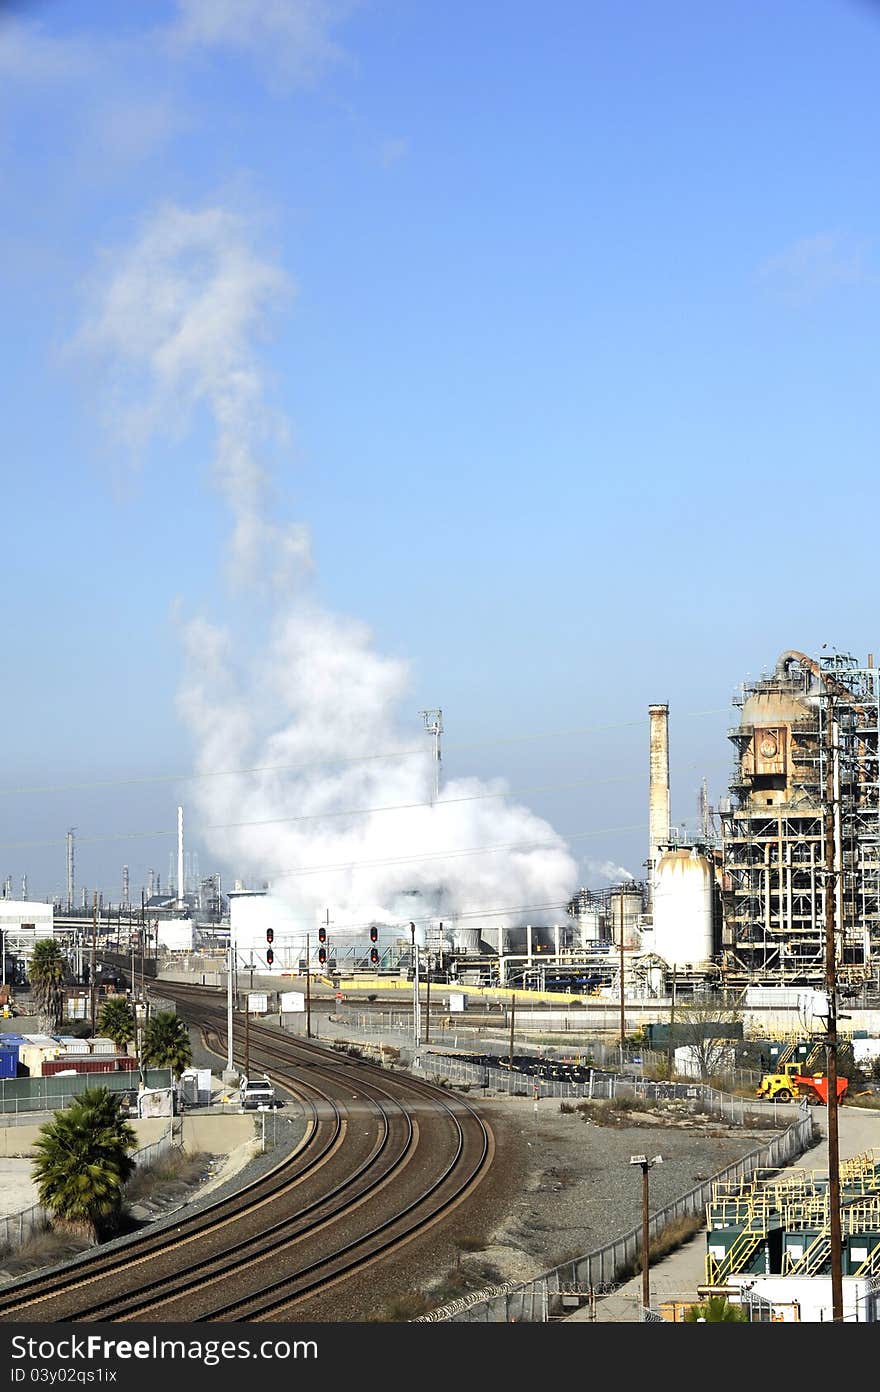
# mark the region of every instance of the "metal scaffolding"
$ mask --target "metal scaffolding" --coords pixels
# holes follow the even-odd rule
[[[723,850],[725,943],[738,967],[752,979],[820,985],[824,972],[824,891],[827,872],[824,837],[829,746],[826,708],[833,699],[837,735],[833,801],[835,818],[836,922],[841,980],[864,981],[880,971],[880,783],[878,779],[878,732],[880,728],[880,672],[871,664],[861,668],[852,656],[837,654],[815,660],[799,653],[784,653],[773,674],[742,687],[733,702],[742,709],[741,723],[728,732],[736,753],[728,803],[721,812]]]

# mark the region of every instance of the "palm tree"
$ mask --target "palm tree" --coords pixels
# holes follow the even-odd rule
[[[105,1088],[86,1089],[67,1109],[57,1113],[52,1121],[43,1126],[34,1145],[35,1157],[33,1170],[40,1201],[52,1216],[56,1226],[84,1234],[94,1242],[118,1229],[125,1184],[135,1168],[129,1152],[137,1146],[135,1131],[122,1117],[117,1099]]]
[[[28,970],[29,978],[42,1023],[47,1033],[55,1033],[59,1028],[64,1012],[64,997],[63,986],[67,970],[67,962],[57,942],[52,939],[39,939],[35,942]]]
[[[119,1051],[124,1053],[127,1049],[128,1044],[135,1036],[135,1020],[132,1007],[127,998],[121,995],[110,996],[102,1003],[98,1014],[97,1025],[100,1032],[113,1041]]]
[[[145,1066],[170,1067],[173,1071],[175,1078],[179,1078],[184,1069],[191,1064],[192,1054],[188,1030],[183,1021],[173,1012],[165,1011],[156,1014],[147,1023],[144,1030],[142,1050],[142,1062]]]

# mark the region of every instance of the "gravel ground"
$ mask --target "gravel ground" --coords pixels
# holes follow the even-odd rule
[[[374,1270],[370,1308],[355,1300],[346,1319],[404,1320],[463,1294],[503,1281],[526,1281],[560,1263],[605,1245],[641,1223],[641,1170],[628,1166],[632,1154],[663,1155],[663,1164],[651,1169],[651,1209],[659,1209],[778,1134],[771,1128],[734,1127],[713,1118],[696,1119],[663,1102],[652,1113],[630,1113],[622,1127],[585,1122],[580,1112],[561,1113],[559,1099],[541,1099],[536,1115],[532,1098],[480,1099],[479,1108],[493,1127],[497,1144],[496,1159],[488,1178],[428,1248],[414,1250],[407,1261],[398,1260],[393,1271]]]

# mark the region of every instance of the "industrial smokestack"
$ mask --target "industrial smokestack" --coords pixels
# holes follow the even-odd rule
[[[651,905],[653,901],[653,882],[656,869],[661,853],[660,847],[669,838],[670,811],[668,724],[669,704],[651,704],[649,708],[650,730],[649,815],[649,847],[647,880]]]
[[[179,908],[185,907],[184,890],[184,863],[183,840],[183,807],[178,805],[178,843],[177,866],[177,899]]]

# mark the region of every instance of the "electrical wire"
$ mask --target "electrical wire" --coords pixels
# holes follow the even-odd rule
[[[135,778],[98,780],[49,785],[23,785],[0,788],[0,796],[43,794],[200,781],[215,778],[245,776],[263,773],[305,771],[374,761],[429,755],[423,744],[413,748],[289,764],[263,765],[233,769],[158,775]],[[465,752],[610,731],[645,726],[649,721],[638,719],[508,737],[504,739],[445,745],[446,751]],[[694,719],[727,713],[727,707],[702,711],[684,712],[678,719]]]
[[[351,809],[285,817],[258,819],[218,824],[206,824],[200,827],[200,832],[246,829],[251,827],[319,822],[330,819],[369,816],[385,812],[439,809],[473,801],[520,797],[540,793],[563,791],[590,786],[601,786],[637,781],[640,777],[634,774],[604,779],[584,779],[562,784],[537,785],[527,788],[464,795],[456,798],[442,798],[433,803],[425,801],[403,804],[382,805],[365,809]],[[77,845],[143,838],[177,837],[176,827],[150,830],[96,834],[77,834]],[[64,840],[54,839],[50,841],[15,842],[0,842],[0,849],[17,849],[56,848],[65,844]]]

